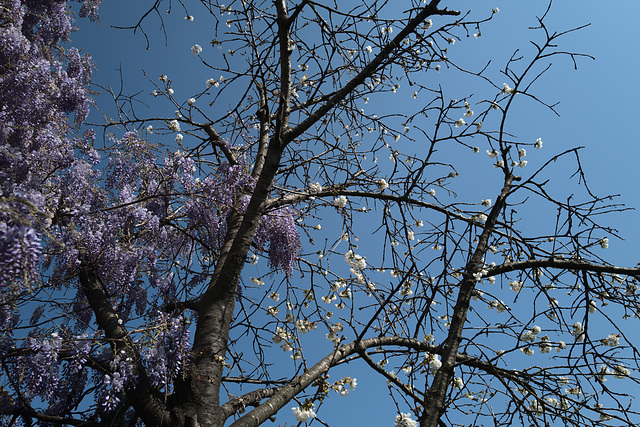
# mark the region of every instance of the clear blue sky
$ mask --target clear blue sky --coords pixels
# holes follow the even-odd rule
[[[640,143],[634,117],[640,90],[637,79],[640,74],[640,53],[636,39],[637,18],[640,14],[640,2],[633,0],[606,2],[574,0],[555,0],[547,26],[552,30],[561,31],[589,23],[592,25],[560,40],[562,49],[593,55],[595,60],[579,59],[577,72],[568,58],[557,61],[537,86],[536,95],[550,103],[561,102],[557,107],[560,117],[523,102],[511,118],[509,130],[523,138],[544,140],[543,153],[531,153],[530,162],[574,146],[584,146],[582,161],[592,190],[598,194],[621,194],[620,201],[636,209],[640,208],[640,194],[636,186],[640,179],[640,168],[635,164],[640,156]],[[142,34],[133,35],[128,31],[112,29],[112,25],[131,25],[138,19],[144,5],[152,3],[117,0],[105,0],[101,7],[101,22],[99,28],[85,20],[77,22],[83,29],[73,35],[72,44],[92,54],[96,63],[94,82],[104,86],[110,85],[118,92],[120,79],[116,69],[120,67],[124,73],[124,93],[142,92],[141,98],[152,107],[148,110],[140,109],[142,115],[170,117],[174,112],[166,108],[158,110],[150,93],[154,87],[141,75],[144,68],[155,82],[159,74],[166,74],[172,79],[177,98],[185,100],[203,89],[206,78],[219,76],[210,74],[189,51],[196,42],[204,48],[203,55],[212,54],[210,19],[197,4],[189,11],[196,19],[187,23],[177,1],[172,14],[165,15],[168,38],[166,44],[157,19],[153,17],[145,27],[151,39],[151,49],[146,51],[146,42]],[[524,53],[530,52],[529,39],[537,37],[528,27],[537,24],[535,17],[544,12],[546,2],[502,0],[445,1],[441,4],[464,11],[469,7],[488,12],[494,7],[500,7],[500,13],[482,29],[482,38],[463,40],[450,48],[450,59],[467,64],[481,64],[492,58],[495,82],[501,82],[498,72],[515,49],[522,48]],[[359,386],[349,397],[331,396],[321,416],[331,425],[392,425],[396,410],[389,402],[383,381],[366,374],[369,370],[349,369],[348,374],[357,377]],[[610,216],[608,222],[619,230],[625,241],[611,240],[606,259],[618,265],[633,266],[640,262],[638,212],[632,211]],[[462,82],[451,81],[443,71],[443,86],[452,91],[451,97],[466,95],[469,90]],[[473,167],[470,162],[468,176],[477,186],[468,188],[469,192],[481,192],[484,182],[473,175]],[[104,94],[96,99],[99,107],[112,112],[108,95]],[[292,422],[291,412],[286,408],[277,423]],[[92,112],[89,121],[102,122],[101,114]],[[556,184],[561,194],[567,182],[560,177]],[[459,83],[460,94],[454,94]],[[396,108],[403,108],[400,99]]]

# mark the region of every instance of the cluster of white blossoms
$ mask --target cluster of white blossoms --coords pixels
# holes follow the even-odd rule
[[[544,404],[535,399],[532,399],[532,403],[526,409],[536,415],[541,415],[545,412]]]
[[[340,321],[330,327],[330,331],[326,336],[327,339],[337,344],[340,342],[340,337],[337,335],[343,331],[343,325]]]
[[[304,319],[300,319],[295,322],[295,326],[297,330],[298,330],[303,334],[305,334],[317,328],[317,323],[308,321],[309,320]]]
[[[287,342],[292,339],[292,335],[282,327],[277,327],[276,332],[271,340],[276,344],[281,344],[282,349],[285,351],[290,351],[294,348]]]
[[[518,150],[519,160],[516,164],[516,162],[513,162],[514,164],[513,163],[514,167],[517,163],[517,166],[522,168],[526,166],[528,162],[525,160],[524,159],[525,155],[526,157],[526,150],[523,148],[522,148]]]
[[[417,427],[419,423],[411,418],[411,414],[407,413],[406,414],[400,413],[400,414],[396,416],[395,421],[394,427]]]
[[[463,380],[459,377],[455,377],[452,381],[452,386],[454,389],[458,389],[460,390],[464,388],[464,384]]]
[[[485,223],[488,218],[486,214],[482,213],[479,213],[472,215],[471,218],[474,222]]]
[[[523,282],[519,281],[513,281],[511,282],[510,283],[510,289],[515,292],[520,292],[522,288],[523,284]]]
[[[170,129],[175,132],[179,132],[181,130],[180,125],[180,123],[176,120],[175,119],[171,121],[169,125]]]
[[[206,84],[207,88],[214,87],[218,87],[220,83],[215,79],[214,78],[210,78],[206,80]],[[220,78],[220,82],[222,82],[226,81],[223,76]]]
[[[606,346],[615,347],[619,345],[620,337],[620,335],[614,334],[612,333],[606,338],[600,340],[601,343]]]
[[[378,191],[383,191],[389,187],[389,185],[385,179],[381,179],[376,182],[376,183]]]
[[[464,103],[466,110],[464,114],[465,117],[472,117],[474,113],[473,110],[472,111],[470,105],[466,100]]]
[[[494,300],[489,303],[488,308],[489,309],[497,309],[497,313],[501,313],[507,310],[508,308],[504,303],[502,300]]]
[[[432,373],[438,370],[442,365],[439,354],[427,353],[424,357],[423,363],[424,365],[429,367]]]
[[[507,83],[503,83],[503,88],[500,93],[503,94],[511,94],[516,90],[512,88],[511,89]]]
[[[609,247],[609,239],[605,237],[600,240],[599,243],[601,247],[601,248],[606,249]]]
[[[311,194],[315,194],[320,193],[323,189],[322,185],[316,182],[312,182],[309,186],[309,193]]]
[[[365,284],[364,276],[359,272],[366,267],[366,257],[356,254],[351,250],[350,250],[345,253],[344,258],[345,262],[351,267],[350,270],[353,275],[356,276],[356,281],[361,284]]]
[[[531,329],[522,334],[521,340],[527,342],[535,342],[537,338],[537,335],[541,332],[541,328],[540,327],[536,325]]]
[[[565,389],[565,393],[570,395],[574,395],[578,396],[578,395],[582,394],[582,390],[580,386],[576,387]]]
[[[622,379],[628,377],[630,374],[630,370],[625,367],[621,365],[617,365],[611,375],[615,378]]]
[[[580,342],[584,341],[585,337],[584,330],[582,325],[581,322],[575,322],[573,326],[571,333],[575,338],[576,342]]]
[[[355,390],[357,385],[357,381],[356,378],[346,377],[336,382],[333,386],[334,390],[342,396],[348,396],[349,392]]]
[[[202,48],[199,44],[195,44],[191,49],[191,53],[194,55],[198,55],[202,52]]]
[[[461,127],[466,125],[466,123],[464,119],[462,117],[454,122],[454,124],[456,128]]]
[[[333,204],[338,208],[343,208],[347,205],[348,201],[347,197],[345,196],[339,196],[334,199]]]
[[[259,278],[251,277],[250,279],[253,284],[257,286],[260,286],[264,285],[264,281],[263,280]]]
[[[295,417],[298,422],[305,422],[311,419],[316,417],[316,414],[313,409],[315,405],[312,403],[310,404],[306,404],[300,407],[293,407],[292,410]]]

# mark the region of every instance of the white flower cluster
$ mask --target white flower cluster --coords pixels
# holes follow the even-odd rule
[[[288,342],[292,337],[292,335],[282,327],[277,327],[276,332],[271,340],[276,344],[281,344],[282,349],[285,351],[290,351],[294,349]]]
[[[619,345],[619,341],[620,335],[615,334],[611,333],[607,338],[600,340],[601,343],[606,346],[615,347]]]
[[[510,283],[510,289],[515,292],[520,292],[521,288],[522,290],[523,282],[519,281],[513,281],[511,282]]]
[[[622,379],[628,377],[630,374],[630,370],[625,367],[621,365],[617,365],[614,369],[612,376],[615,378]]]
[[[516,90],[512,88],[511,89],[507,83],[503,83],[503,88],[500,93],[503,94],[511,94]]]
[[[313,403],[309,405],[304,405],[300,407],[293,407],[292,410],[295,417],[298,422],[305,422],[316,417],[316,415],[313,409],[315,405]]]
[[[338,208],[343,208],[347,205],[348,201],[347,197],[343,196],[339,196],[334,199],[333,204]]]
[[[521,337],[522,341],[529,342],[535,342],[537,338],[537,335],[541,332],[541,328],[539,326],[535,326],[530,330],[526,331]]]
[[[494,300],[489,303],[488,308],[491,309],[496,308],[498,313],[502,313],[509,308],[503,303],[503,301]]]
[[[199,44],[195,44],[191,49],[191,53],[194,55],[198,55],[202,52],[202,48]]]
[[[316,182],[312,182],[309,186],[309,193],[311,194],[315,194],[320,193],[323,189],[322,185]]]
[[[206,84],[207,88],[213,87],[217,87],[219,86],[219,82],[215,79],[211,78],[206,80]]]
[[[522,168],[526,166],[528,162],[527,161],[523,159],[526,155],[526,150],[523,148],[522,148],[518,150],[519,160],[517,164],[517,166]]]
[[[317,328],[317,323],[308,321],[309,320],[304,319],[300,319],[295,322],[295,327],[303,334],[305,334]]]
[[[460,390],[464,388],[464,384],[463,380],[459,377],[455,377],[452,381],[452,387],[456,389],[460,389]]]
[[[356,378],[346,377],[334,383],[334,390],[342,396],[348,396],[349,392],[355,390],[357,385],[357,381]]]
[[[585,337],[584,331],[581,322],[575,322],[573,326],[571,333],[575,338],[576,342],[580,342],[584,341]]]
[[[331,326],[330,331],[326,336],[327,339],[337,344],[340,342],[340,337],[336,334],[338,334],[343,331],[343,325],[341,322],[337,322],[337,323]]]
[[[250,279],[253,284],[257,286],[261,286],[264,285],[264,281],[262,279],[258,278],[251,277],[253,278]]]
[[[386,180],[382,179],[381,179],[376,182],[378,190],[379,191],[383,191],[389,187],[389,185]]]
[[[429,353],[424,356],[424,359],[423,364],[427,365],[432,371],[433,372],[437,371],[442,365],[442,363],[440,359],[440,356],[436,354]]]
[[[181,130],[180,125],[180,123],[176,120],[175,119],[171,121],[169,125],[170,129],[175,132],[179,132]]]
[[[521,348],[521,350],[524,354],[528,356],[532,356],[534,354],[534,350],[529,347],[524,347],[526,348]]]
[[[488,218],[486,214],[482,213],[476,213],[478,214],[474,214],[471,218],[474,222],[485,223]]]
[[[344,259],[351,268],[352,272],[361,270],[366,268],[366,258],[354,253],[351,249],[344,254]]]
[[[419,423],[411,418],[411,414],[408,413],[404,414],[400,413],[402,414],[397,415],[395,419],[395,422],[394,427],[417,427]]]

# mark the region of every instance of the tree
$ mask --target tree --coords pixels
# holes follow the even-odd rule
[[[639,416],[616,381],[637,383],[638,351],[617,318],[638,316],[637,288],[640,269],[618,267],[600,258],[615,230],[600,223],[598,215],[624,210],[610,195],[598,196],[588,189],[576,147],[528,165],[526,149],[542,149],[542,140],[520,140],[510,132],[507,119],[517,103],[527,99],[555,112],[554,106],[535,96],[534,85],[558,58],[580,61],[587,56],[558,49],[555,42],[576,29],[555,32],[540,16],[532,56],[512,55],[497,82],[489,67],[468,69],[448,57],[449,47],[473,34],[476,39],[498,10],[481,17],[448,9],[443,1],[390,4],[375,1],[342,5],[309,1],[246,2],[182,4],[190,21],[189,8],[205,7],[210,14],[215,52],[209,57],[198,44],[191,48],[204,67],[223,76],[202,82],[202,91],[184,100],[175,95],[169,76],[151,79],[153,99],[178,115],[144,116],[134,98],[112,92],[118,112],[103,125],[103,140],[91,129],[78,136],[89,109],[91,58],[63,45],[74,26],[65,1],[2,1],[0,161],[0,250],[2,397],[3,425],[79,425],[240,426],[259,425],[293,406],[297,421],[312,421],[332,389],[344,395],[357,386],[355,377],[330,378],[338,366],[357,362],[388,381],[389,394],[398,407],[397,425],[441,426],[454,424],[635,425]],[[440,72],[473,79],[476,93],[456,100],[438,82]],[[553,186],[553,169],[566,171],[578,181],[569,191]],[[385,109],[386,98],[402,93],[416,102],[397,111]],[[144,32],[147,18],[162,15],[163,1],[156,1],[131,29]],[[97,20],[98,1],[84,1],[79,14]],[[475,191],[476,174],[482,174],[482,196]],[[555,219],[547,224],[534,220],[542,213]],[[317,217],[332,221],[322,232]],[[314,338],[326,336],[326,348]]]

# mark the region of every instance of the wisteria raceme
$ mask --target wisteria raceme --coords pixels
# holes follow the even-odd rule
[[[168,384],[177,376],[185,372],[188,366],[188,359],[190,343],[189,338],[189,326],[190,322],[181,314],[176,317],[172,317],[166,313],[159,312],[157,318],[156,325],[159,327],[159,331],[151,344],[146,351],[144,356],[148,374],[154,387],[157,387],[162,390],[166,389]]]
[[[294,220],[296,213],[292,208],[283,208],[276,211],[265,214],[261,219],[255,238],[256,245],[260,248],[264,248],[268,245],[268,252],[271,265],[286,272],[287,274],[291,274],[294,263],[301,249],[300,237]]]
[[[4,222],[0,222],[0,272],[0,292],[16,292],[17,288],[12,290],[8,289],[12,280],[24,280],[30,277],[36,277],[37,275],[39,257],[41,252],[40,239],[36,232],[33,228],[17,225],[10,225]]]

